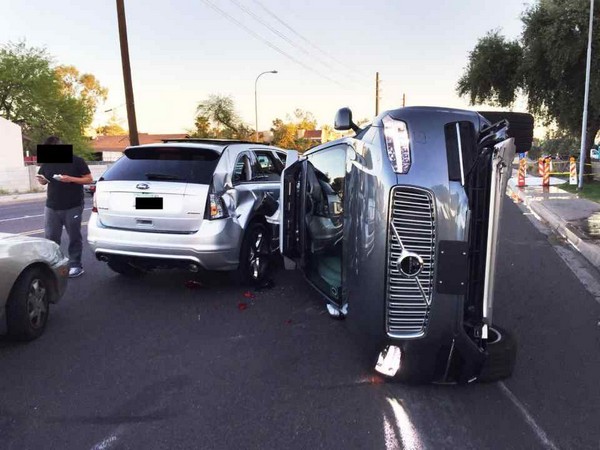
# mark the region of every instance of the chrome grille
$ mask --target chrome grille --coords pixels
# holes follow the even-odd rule
[[[390,223],[388,233],[388,247],[386,301],[386,323],[388,335],[394,337],[418,337],[424,334],[427,324],[433,288],[434,258],[435,250],[435,206],[432,194],[425,190],[413,187],[397,186],[392,189],[390,204]],[[418,276],[423,292],[419,287],[416,279],[403,277],[395,265],[402,251],[402,245],[409,251],[416,253],[422,258],[424,263],[422,272]],[[394,228],[398,234],[402,243],[398,242]]]

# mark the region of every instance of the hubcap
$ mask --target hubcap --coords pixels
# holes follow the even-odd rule
[[[42,280],[36,278],[32,280],[29,288],[27,302],[27,310],[31,326],[34,328],[40,328],[44,323],[48,309],[45,301],[46,297],[46,288]]]

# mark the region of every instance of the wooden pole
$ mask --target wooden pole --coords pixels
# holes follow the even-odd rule
[[[120,46],[123,72],[124,85],[126,101],[130,145],[139,145],[134,99],[129,54],[125,11],[124,4],[124,0],[116,0],[118,21]]]

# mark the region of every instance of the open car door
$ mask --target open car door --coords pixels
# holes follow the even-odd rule
[[[280,204],[280,246],[281,252],[284,257],[286,269],[293,269],[297,265],[303,268],[305,253],[304,249],[306,236],[305,224],[303,219],[306,208],[306,172],[307,162],[305,159],[294,162],[283,170],[281,181]]]

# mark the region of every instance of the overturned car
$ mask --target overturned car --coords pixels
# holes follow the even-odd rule
[[[407,107],[382,113],[368,127],[361,129],[353,123],[351,111],[346,107],[338,111],[335,125],[338,130],[354,130],[356,135],[323,144],[310,150],[299,160],[285,169],[282,176],[280,244],[287,268],[301,268],[309,282],[326,298],[328,312],[334,317],[345,318],[350,329],[357,332],[377,357],[376,370],[385,375],[407,381],[426,382],[451,382],[492,381],[511,376],[516,356],[515,340],[493,322],[494,278],[499,220],[504,194],[516,148],[507,119],[493,123],[475,111],[428,107]],[[513,115],[512,121],[527,129],[525,135],[534,128],[531,115]],[[523,152],[532,144],[525,139],[518,151]]]

